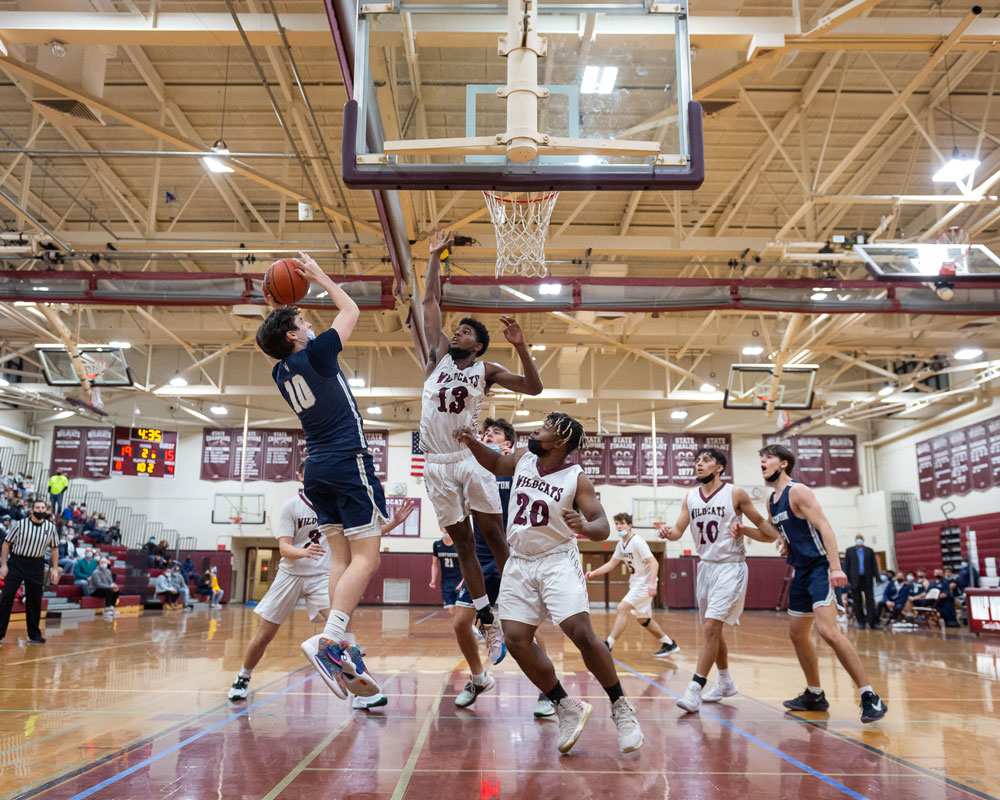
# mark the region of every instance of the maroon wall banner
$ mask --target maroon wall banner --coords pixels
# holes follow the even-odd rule
[[[286,482],[294,480],[299,465],[306,457],[305,437],[300,429],[249,429],[246,456],[246,481]],[[242,428],[220,429],[203,429],[201,468],[201,480],[240,480],[243,439]],[[386,479],[388,459],[388,431],[366,431],[368,446],[373,458],[376,476],[381,480]]]
[[[696,453],[700,445],[698,438],[692,435],[670,435],[669,440],[669,451],[671,484],[678,486],[693,486],[696,482],[695,471]]]
[[[607,450],[608,476],[607,483],[611,485],[625,486],[636,485],[639,481],[639,472],[640,450],[639,443],[640,437],[636,435],[605,436],[605,446]]]
[[[779,434],[762,436],[764,445],[781,444],[789,448],[796,457],[796,464],[791,477],[813,488],[830,487],[843,488],[860,486],[856,436],[850,435],[808,435],[785,437]]]
[[[111,428],[78,426],[55,426],[53,434],[53,442],[50,463],[50,472],[60,471],[69,479],[103,480],[110,477],[110,467],[113,433]]]
[[[608,482],[608,455],[605,445],[605,437],[592,434],[585,434],[578,449],[574,455],[577,455],[577,461],[581,466],[585,475],[595,484],[604,484]]]
[[[927,501],[1000,486],[1000,416],[943,434],[916,444],[917,474],[921,500]]]

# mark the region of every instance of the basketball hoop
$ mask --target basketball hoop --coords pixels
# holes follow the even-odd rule
[[[944,256],[940,270],[941,276],[951,276],[957,274],[968,274],[968,256],[971,249],[971,239],[967,231],[963,227],[952,226],[942,231],[935,240],[935,244],[944,247]]]
[[[544,277],[547,273],[545,261],[545,241],[551,216],[560,192],[529,192],[523,198],[516,195],[503,196],[484,191],[484,196],[496,234],[497,252],[495,276],[516,275],[531,277]]]
[[[235,516],[233,517],[229,517],[230,522],[235,525],[240,525],[244,519],[240,516]]]

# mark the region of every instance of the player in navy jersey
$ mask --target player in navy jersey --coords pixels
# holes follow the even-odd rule
[[[453,614],[462,576],[454,544],[446,530],[442,530],[442,538],[434,542],[432,548],[433,555],[430,588],[436,588],[440,582],[444,609],[450,609]]]
[[[279,306],[269,294],[265,299],[274,309],[258,330],[256,340],[261,350],[278,361],[271,373],[280,393],[300,419],[308,450],[303,492],[316,511],[319,530],[327,540],[332,556],[329,583],[330,611],[323,633],[302,642],[302,650],[333,692],[344,699],[349,692],[362,697],[379,693],[378,683],[366,669],[353,636],[348,630],[350,617],[379,565],[381,525],[388,519],[382,485],[375,475],[358,408],[337,359],[355,327],[361,312],[353,299],[323,272],[314,260],[302,253],[300,274],[324,289],[339,311],[328,330],[317,336],[295,306]]]
[[[796,458],[789,449],[777,443],[760,449],[761,468],[764,479],[773,489],[768,504],[771,521],[781,534],[780,549],[794,569],[789,596],[790,636],[807,682],[807,689],[796,698],[784,702],[785,707],[794,711],[825,711],[830,706],[821,687],[817,652],[812,641],[811,631],[814,624],[819,635],[831,648],[858,688],[861,696],[861,722],[868,723],[885,717],[887,707],[869,683],[860,659],[853,645],[837,627],[834,587],[847,585],[847,576],[842,570],[834,532],[811,489],[791,478]],[[741,533],[748,529],[741,525],[737,530]]]

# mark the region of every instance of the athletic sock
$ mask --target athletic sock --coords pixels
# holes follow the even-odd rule
[[[337,642],[343,641],[346,634],[346,628],[350,621],[350,617],[342,612],[335,610],[331,610],[324,628],[323,635],[327,638]]]
[[[341,640],[353,646],[357,644],[357,641],[354,633],[347,630],[344,634]]]
[[[603,687],[608,695],[609,699],[612,704],[620,698],[624,696],[620,681],[617,681],[613,686],[607,687]]]
[[[874,689],[871,685],[867,685],[859,688],[859,692],[862,696],[866,692],[870,692],[874,693]]]
[[[616,639],[612,636],[608,635],[610,636],[606,637],[606,641],[609,647],[613,647],[615,643]]]
[[[816,695],[822,694],[824,690],[820,687],[807,686],[807,691]]]
[[[472,674],[471,676],[473,683],[479,686],[485,685],[487,681],[487,673],[485,668],[481,674]]]
[[[728,668],[724,669],[719,669],[718,674],[719,682],[732,682],[732,678],[730,672]]]
[[[696,673],[692,676],[692,682],[697,683],[700,687],[704,688],[707,682],[707,678]]]
[[[241,666],[241,668],[238,674],[238,677],[249,679],[252,675],[252,669],[245,666]]]
[[[568,696],[558,680],[552,689],[543,693],[554,703],[558,705],[560,701],[567,698]]]
[[[669,646],[674,644],[674,642],[668,635],[664,634],[660,639],[661,643],[665,644]]]

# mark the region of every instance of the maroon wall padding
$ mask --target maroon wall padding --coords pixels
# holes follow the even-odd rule
[[[693,556],[684,556],[677,558],[668,558],[664,560],[664,567],[661,573],[661,596],[666,607],[670,609],[693,608],[697,605],[695,595],[695,581],[697,557]]]
[[[786,573],[788,568],[785,559],[778,557],[751,557],[746,559],[749,570],[745,609],[749,610],[758,609],[776,609],[780,607],[782,590]]]
[[[977,567],[980,575],[984,575],[984,559],[989,556],[1000,557],[1000,512],[957,518],[947,521],[934,521],[917,525],[910,531],[897,533],[895,537],[895,549],[898,571],[908,571],[920,569],[932,570],[943,566],[941,547],[941,529],[954,525],[960,529],[961,555],[968,558],[967,528],[971,528],[976,534],[979,563]]]

